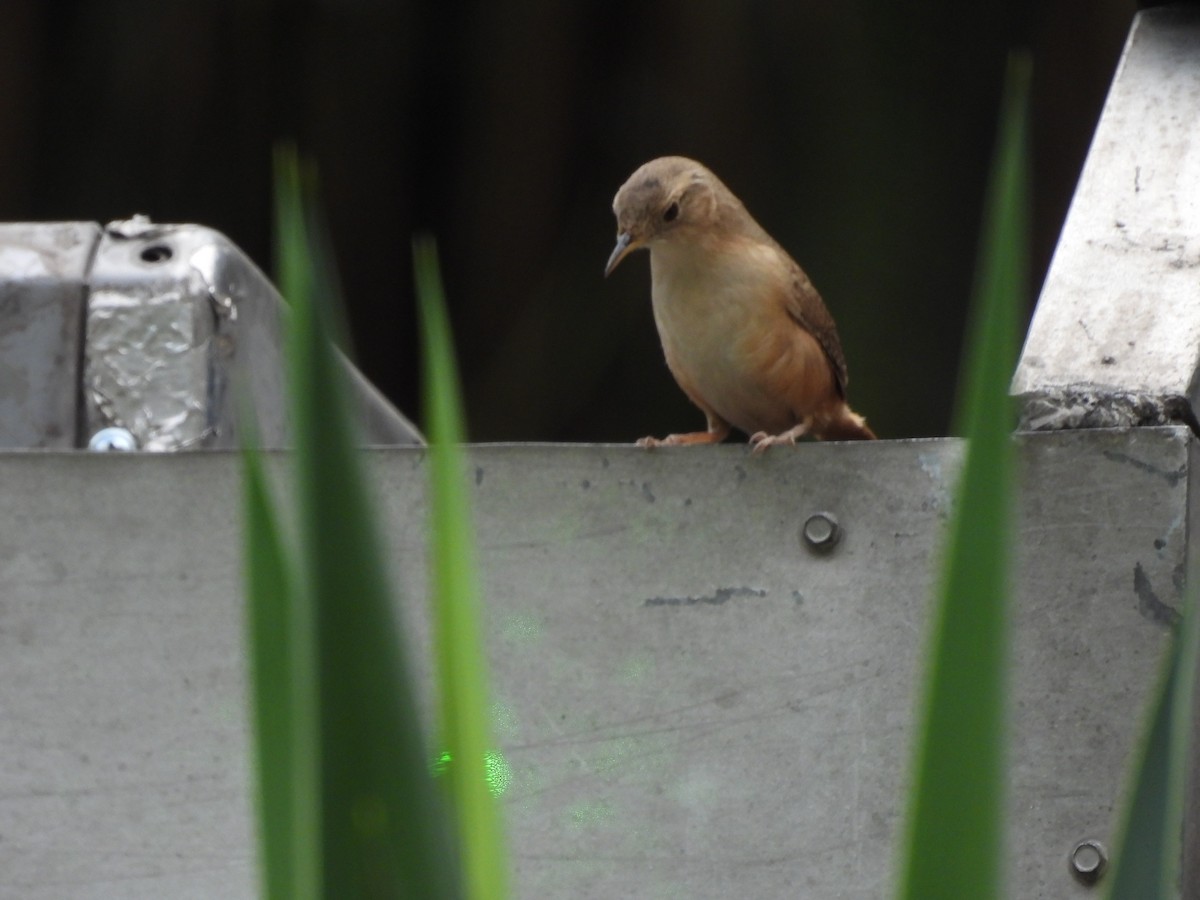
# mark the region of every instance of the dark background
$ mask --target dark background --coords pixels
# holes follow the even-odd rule
[[[664,368],[651,317],[645,253],[631,259],[606,282],[600,275],[614,239],[611,196],[634,168],[656,155],[685,154],[707,163],[808,271],[837,318],[851,371],[850,400],[883,437],[946,434],[1005,59],[1010,46],[1029,47],[1034,61],[1034,291],[1041,282],[1136,4],[1114,0],[899,2],[892,0],[735,0],[492,2],[350,0],[187,2],[176,0],[6,0],[0,38],[0,220],[110,220],[141,211],[162,222],[201,222],[224,232],[270,271],[271,144],[290,137],[317,162],[360,366],[406,413],[420,415],[409,241],[416,230],[431,230],[439,240],[474,440],[621,440],[704,426]]]

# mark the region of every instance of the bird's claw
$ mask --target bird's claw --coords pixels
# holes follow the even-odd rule
[[[782,444],[795,445],[795,437],[788,433],[780,435],[771,435],[765,432],[758,432],[750,437],[750,442],[753,455],[760,455],[766,452],[769,447]]]
[[[808,429],[807,424],[801,424],[777,435],[773,435],[763,431],[756,432],[749,439],[752,449],[752,455],[762,455],[770,446],[783,445],[794,446],[798,437],[805,435]]]

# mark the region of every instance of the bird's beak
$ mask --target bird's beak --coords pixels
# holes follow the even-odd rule
[[[633,240],[630,232],[621,232],[617,238],[616,244],[608,260],[604,273],[606,278],[612,272],[626,255],[641,246],[641,242]]]

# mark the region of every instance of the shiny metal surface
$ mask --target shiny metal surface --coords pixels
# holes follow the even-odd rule
[[[210,358],[218,353],[218,311],[233,309],[216,303],[202,272],[191,263],[193,254],[207,252],[213,239],[206,229],[146,225],[129,238],[120,227],[107,229],[102,238],[91,270],[86,332],[84,384],[86,418],[90,432],[113,426],[128,429],[143,450],[165,451],[227,445],[233,431],[223,366],[210,366]]]
[[[101,230],[95,223],[0,224],[0,449],[23,448],[69,448],[76,445],[80,388],[80,360],[87,273]]]
[[[221,233],[197,225],[163,225],[136,217],[101,228],[93,223],[0,225],[0,448],[85,447],[93,434],[109,426],[127,429],[141,449],[151,451],[228,448],[236,445],[236,398],[241,384],[253,402],[260,441],[269,448],[287,445],[287,403],[283,389],[282,302],[266,277]],[[351,394],[357,404],[365,442],[373,444],[421,443],[419,431],[347,362]]]

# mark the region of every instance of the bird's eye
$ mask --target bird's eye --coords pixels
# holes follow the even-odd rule
[[[665,210],[663,214],[663,220],[666,222],[672,222],[679,216],[679,204],[676,202],[672,202]]]

